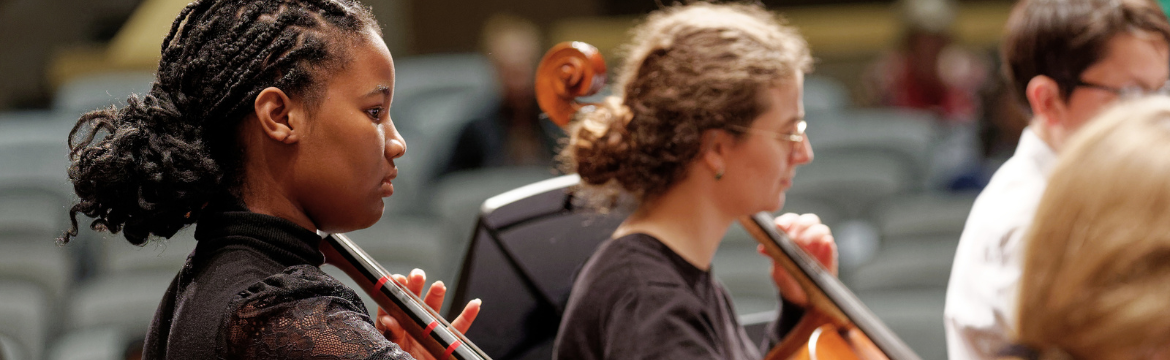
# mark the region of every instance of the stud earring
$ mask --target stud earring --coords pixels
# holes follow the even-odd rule
[[[721,169],[720,172],[719,170],[715,175],[715,180],[719,180],[723,177],[724,173]]]

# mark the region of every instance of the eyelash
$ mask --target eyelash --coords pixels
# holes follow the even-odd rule
[[[374,107],[376,108],[367,109],[366,112],[368,116],[377,121],[380,121],[382,113],[385,110],[381,107]]]

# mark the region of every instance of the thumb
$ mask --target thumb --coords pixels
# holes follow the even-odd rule
[[[405,339],[406,333],[405,329],[399,324],[397,320],[392,317],[380,307],[378,310],[378,320],[376,323],[376,328],[378,328],[389,341],[400,344]]]

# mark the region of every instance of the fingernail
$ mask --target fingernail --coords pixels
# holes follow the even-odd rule
[[[440,280],[438,281],[434,281],[436,282],[432,285],[435,286],[440,286],[445,288],[445,284]]]
[[[478,298],[471,300],[471,303],[475,303],[476,305],[480,305],[482,304],[482,300]]]

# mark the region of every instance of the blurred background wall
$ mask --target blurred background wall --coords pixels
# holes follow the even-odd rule
[[[47,108],[60,85],[77,76],[112,69],[153,69],[151,54],[157,58],[159,40],[174,15],[187,1],[181,0],[1,0],[0,9],[0,110]],[[487,19],[496,13],[507,13],[533,21],[546,34],[544,44],[573,38],[589,38],[603,48],[615,46],[625,40],[625,32],[635,19],[669,1],[645,0],[590,0],[568,1],[518,0],[368,0],[385,30],[385,40],[396,57],[407,55],[475,51],[479,50],[480,30]],[[808,37],[820,62],[817,72],[838,78],[857,80],[861,66],[896,45],[903,28],[899,11],[893,1],[833,0],[768,0],[763,3],[789,17]],[[954,23],[950,25],[960,43],[988,50],[993,49],[1011,2],[1000,0],[959,1]],[[137,19],[154,26],[138,26],[137,36],[127,31],[119,37],[119,31],[135,16],[152,19]],[[132,54],[117,54],[130,47],[148,50]],[[863,102],[868,101],[859,86],[851,86]]]

